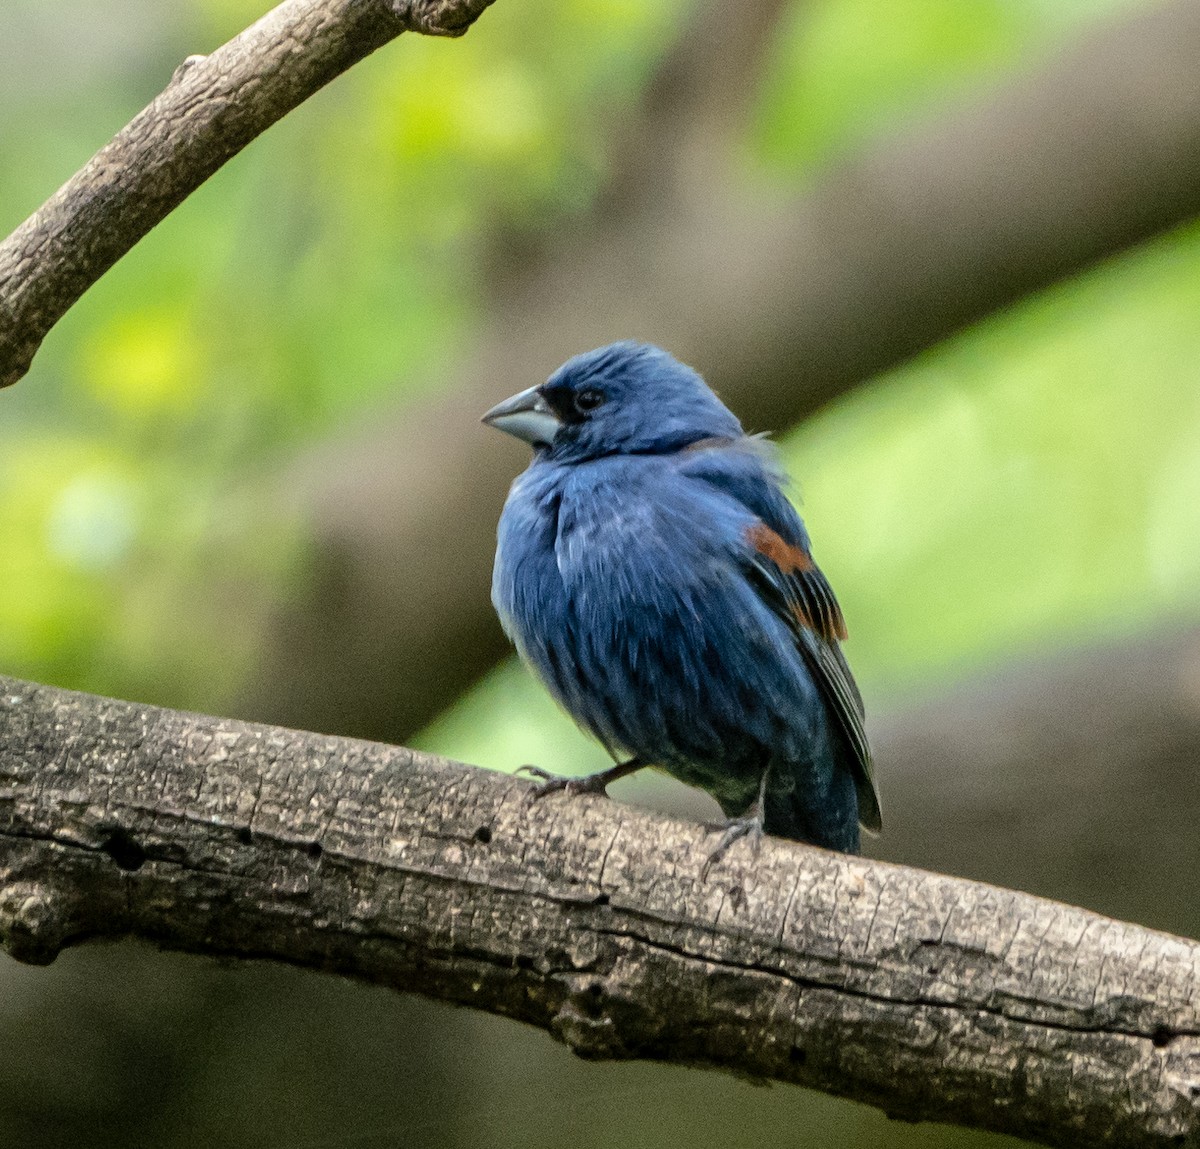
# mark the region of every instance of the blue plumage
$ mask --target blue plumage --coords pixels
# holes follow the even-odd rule
[[[615,756],[632,755],[631,768],[654,764],[711,793],[729,816],[753,812],[739,827],[761,826],[771,833],[854,853],[859,847],[859,822],[878,829],[879,810],[862,723],[862,703],[838,644],[845,631],[835,597],[811,559],[807,533],[783,491],[773,447],[748,435],[697,374],[654,346],[620,343],[571,359],[546,382],[495,407],[484,420],[533,444],[534,461],[514,483],[499,524],[492,600],[517,649],[564,708]]]

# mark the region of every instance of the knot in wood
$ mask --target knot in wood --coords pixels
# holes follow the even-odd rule
[[[393,10],[409,30],[428,35],[455,37],[463,35],[493,0],[391,0]]]
[[[197,65],[204,62],[207,58],[204,54],[193,54],[188,56],[177,66],[172,75],[170,83],[173,85],[178,84]]]
[[[585,991],[572,994],[563,1002],[551,1020],[550,1029],[553,1036],[566,1045],[577,1055],[586,1059],[609,1059],[625,1056],[623,1044],[614,1024],[613,1018],[607,1014],[599,1000]]]
[[[0,943],[15,960],[28,964],[48,965],[57,957],[64,941],[64,929],[61,917],[55,906],[53,895],[45,886],[35,883],[16,883],[0,890]]]

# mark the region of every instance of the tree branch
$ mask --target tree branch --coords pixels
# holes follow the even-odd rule
[[[406,30],[443,35],[461,35],[493,0],[287,0],[209,56],[191,56],[178,68],[165,90],[26,222],[0,244],[0,388],[23,377],[47,332],[95,281],[192,192],[254,138],[348,68]]]
[[[1015,892],[767,839],[757,855],[737,846],[705,881],[701,869],[712,840],[704,829],[596,799],[526,801],[527,788],[514,780],[397,748],[160,710],[0,678],[0,940],[19,959],[46,963],[63,947],[92,937],[134,935],[190,952],[275,958],[467,1004],[541,1025],[586,1058],[655,1058],[796,1082],[867,1101],[905,1118],[953,1121],[1071,1148],[1179,1146],[1200,1135],[1200,945]]]

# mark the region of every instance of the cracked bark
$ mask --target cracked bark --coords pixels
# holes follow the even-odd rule
[[[165,90],[47,202],[0,245],[0,388],[23,377],[46,334],[79,297],[110,267],[203,182],[258,135],[344,71],[404,31],[443,35],[461,35],[492,0],[287,0],[209,56],[191,56],[180,65]]]
[[[1200,1143],[1200,945],[1021,893],[768,839],[757,856],[737,846],[704,883],[700,876],[710,839],[703,828],[596,799],[549,799],[530,807],[522,782],[399,748],[178,713],[0,678],[0,941],[20,960],[46,963],[64,946],[92,938],[135,935],[178,950],[287,961],[466,1004],[541,1025],[586,1058],[656,1058],[795,1082],[869,1102],[903,1118],[951,1121],[1063,1146],[1185,1146]]]

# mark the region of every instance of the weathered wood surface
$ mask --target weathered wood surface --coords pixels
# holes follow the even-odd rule
[[[1180,1146],[1200,1144],[1200,945],[1017,892],[767,839],[756,856],[741,843],[703,881],[701,871],[713,838],[704,828],[599,799],[550,798],[530,806],[523,782],[403,749],[150,708],[0,678],[0,940],[17,959],[46,963],[65,945],[99,937],[136,936],[193,953],[275,958],[475,1006],[543,1026],[586,1058],[658,1058],[804,1084],[878,1105],[898,1117],[959,1122],[1062,1146]]]
[[[209,56],[191,56],[180,65],[164,91],[0,246],[0,388],[23,377],[43,339],[57,321],[99,277],[212,174],[262,132],[340,74],[404,31],[457,36],[466,29],[492,0],[287,0]]]

